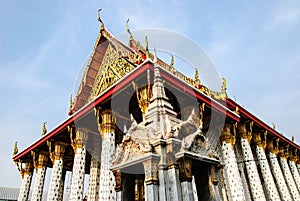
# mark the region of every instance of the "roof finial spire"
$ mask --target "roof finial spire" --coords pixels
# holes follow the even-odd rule
[[[14,156],[18,154],[18,151],[17,140],[14,145],[13,157]]]
[[[44,122],[42,128],[42,136],[46,134],[47,133],[46,124],[48,122]]]
[[[145,46],[146,52],[146,56],[148,59],[150,55],[149,52],[148,43],[148,39],[146,35],[145,37]]]
[[[171,55],[171,59],[170,66],[172,68],[174,68],[174,57],[175,56]]]
[[[129,33],[130,37],[129,39],[131,40],[129,41],[134,40],[131,32],[129,29],[128,22],[129,24],[129,17],[126,22],[126,31]]]
[[[100,13],[102,9],[98,9],[98,21],[99,21],[101,25],[101,29],[104,29],[104,24],[102,20],[101,21]]]

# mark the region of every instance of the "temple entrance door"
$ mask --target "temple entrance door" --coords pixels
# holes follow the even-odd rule
[[[211,174],[210,176],[211,168],[211,164],[202,162],[200,161],[193,161],[192,169],[192,173],[194,178],[196,189],[197,194],[198,198],[198,201],[215,201],[219,200],[218,197],[217,192],[215,192],[214,186],[210,180]]]
[[[136,164],[133,166],[129,166],[131,167],[124,168],[121,170],[122,178],[122,200],[125,201],[145,201],[145,196],[144,181],[145,179],[144,168],[142,164]]]

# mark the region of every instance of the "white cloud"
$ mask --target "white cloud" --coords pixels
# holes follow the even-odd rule
[[[265,31],[273,31],[277,29],[288,30],[292,30],[296,24],[299,24],[300,16],[300,6],[296,4],[298,3],[297,1],[295,4],[287,1],[286,1],[282,4],[278,5],[269,12],[269,18],[266,23],[264,27]]]

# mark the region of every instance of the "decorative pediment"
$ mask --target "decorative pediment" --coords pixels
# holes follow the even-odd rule
[[[137,123],[133,118],[131,114],[132,125],[131,126],[123,138],[122,143],[118,144],[116,150],[116,151],[111,161],[113,166],[127,163],[138,159],[143,157],[148,153],[152,153],[153,148],[150,142],[151,140],[155,135],[155,131],[150,127],[145,126],[144,122],[137,124]]]

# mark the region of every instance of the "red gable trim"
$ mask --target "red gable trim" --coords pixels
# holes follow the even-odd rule
[[[78,120],[91,110],[96,106],[107,99],[108,98],[115,92],[119,90],[129,83],[137,76],[143,72],[148,68],[149,68],[149,64],[145,64],[131,74],[125,77],[125,79],[121,82],[111,87],[108,91],[104,92],[104,94],[99,96],[95,101],[90,102],[85,106],[62,123],[57,127],[51,131],[46,135],[21,152],[15,156],[13,158],[14,162],[21,158],[27,154],[32,150],[38,147],[50,139],[64,130],[67,126],[71,124],[75,121]]]

